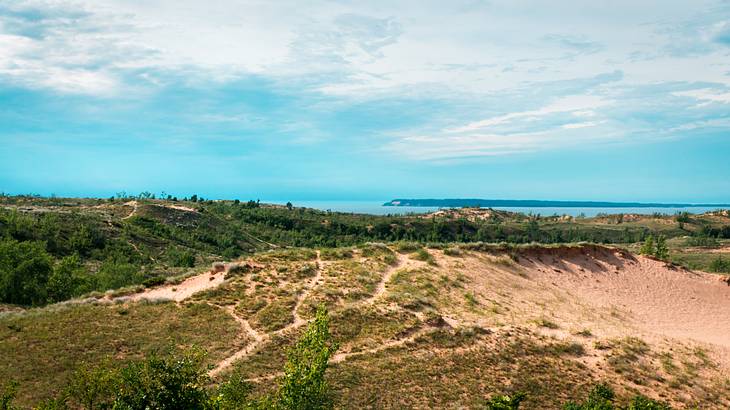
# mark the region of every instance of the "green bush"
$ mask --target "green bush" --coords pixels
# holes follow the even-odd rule
[[[711,262],[710,267],[710,271],[718,273],[730,273],[730,260],[724,258],[719,256]]]
[[[293,410],[330,409],[333,405],[328,385],[324,377],[328,364],[329,358],[334,354],[338,347],[337,343],[332,342],[329,327],[329,319],[328,314],[324,306],[320,305],[317,310],[315,319],[309,326],[306,332],[289,353],[281,386],[276,397],[276,408]]]
[[[145,409],[173,410],[180,409],[204,409],[209,408],[211,399],[210,394],[206,387],[209,379],[202,365],[203,354],[197,352],[193,352],[180,357],[161,358],[153,355],[143,362],[131,364],[122,369],[116,377],[115,384],[115,393],[113,408],[126,410]]]
[[[46,285],[53,270],[52,258],[45,250],[44,244],[40,242],[20,242],[10,239],[0,241],[0,302],[23,305],[41,305],[46,303],[47,297]]]
[[[525,398],[527,396],[523,393],[517,393],[511,396],[507,395],[502,395],[494,396],[487,401],[486,408],[488,410],[519,410],[520,404]]]
[[[18,383],[13,380],[5,382],[4,386],[0,386],[2,389],[0,392],[0,410],[13,410],[16,408],[12,405],[12,401],[13,401],[17,392]]]

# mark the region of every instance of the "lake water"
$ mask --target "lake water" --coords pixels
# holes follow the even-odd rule
[[[656,212],[673,215],[678,212],[687,212],[697,214],[719,209],[725,209],[721,207],[695,207],[673,208],[593,208],[559,207],[532,208],[528,207],[495,207],[494,209],[516,212],[537,214],[547,216],[556,214],[563,215],[578,216],[582,214],[589,218],[600,213],[611,214],[651,214]],[[341,212],[380,215],[385,215],[389,214],[398,215],[413,213],[428,213],[438,210],[438,207],[404,207],[382,206],[387,200],[380,201],[292,201],[294,206]],[[287,201],[261,201],[267,203],[284,204]]]

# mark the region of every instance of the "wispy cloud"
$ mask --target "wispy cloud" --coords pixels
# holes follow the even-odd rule
[[[699,124],[723,116],[717,106],[729,103],[730,63],[730,8],[723,1],[699,0],[691,5],[658,1],[618,1],[609,6],[595,2],[528,3],[454,2],[312,2],[305,8],[292,1],[226,0],[204,3],[193,1],[0,0],[0,86],[17,87],[42,93],[88,97],[78,107],[94,107],[94,98],[103,97],[119,110],[141,110],[149,128],[195,136],[199,132],[166,124],[175,113],[186,113],[185,125],[251,139],[264,129],[268,138],[315,143],[337,138],[343,148],[368,142],[400,157],[421,160],[514,154],[610,140],[640,139],[672,132],[680,134],[683,124]],[[262,95],[235,88],[246,79],[260,80],[272,93]],[[177,94],[198,97],[194,107],[187,101],[168,96]],[[235,105],[237,97],[253,102],[242,107]],[[398,106],[397,110],[375,110],[373,106]]]

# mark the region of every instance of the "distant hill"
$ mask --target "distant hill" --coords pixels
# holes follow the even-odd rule
[[[726,204],[698,204],[676,203],[650,203],[626,202],[571,201],[535,200],[514,200],[492,199],[470,199],[457,198],[453,199],[394,199],[383,204],[383,206],[401,206],[424,207],[460,207],[567,207],[590,208],[675,208],[708,207],[718,206],[719,207],[730,206]]]

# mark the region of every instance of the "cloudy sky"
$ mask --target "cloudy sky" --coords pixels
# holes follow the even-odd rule
[[[424,1],[128,0],[44,1],[0,0],[0,192],[107,196],[117,192],[162,191],[224,198],[381,200],[396,197],[455,197],[730,202],[730,2],[726,1],[442,1]]]

